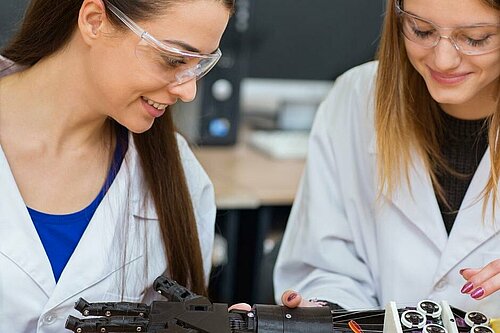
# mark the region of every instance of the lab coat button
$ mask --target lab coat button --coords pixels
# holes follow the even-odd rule
[[[441,290],[445,289],[448,283],[446,279],[444,279],[440,280],[437,284],[436,283],[435,290]]]
[[[52,324],[56,321],[57,317],[55,315],[49,314],[44,317],[44,322],[49,325]]]

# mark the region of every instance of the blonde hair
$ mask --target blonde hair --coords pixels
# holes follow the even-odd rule
[[[442,202],[447,203],[443,190],[437,179],[438,171],[444,170],[458,176],[447,164],[440,151],[439,140],[443,132],[443,127],[438,104],[432,98],[423,79],[410,62],[407,55],[402,35],[399,31],[398,20],[395,9],[395,0],[387,0],[387,7],[378,54],[379,65],[376,82],[375,111],[375,125],[377,136],[377,143],[379,194],[383,192],[390,196],[399,185],[404,181],[409,185],[409,171],[412,166],[412,153],[417,153],[428,171],[438,197]],[[492,201],[493,216],[498,196],[497,191],[500,172],[500,144],[498,136],[500,128],[500,104],[497,97],[497,111],[489,119],[489,141],[491,165],[490,176],[482,194],[483,201],[483,216],[488,202]],[[500,0],[480,0],[495,10],[500,10]]]

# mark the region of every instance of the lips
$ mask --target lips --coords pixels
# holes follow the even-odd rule
[[[165,113],[165,108],[162,109],[164,110],[161,110],[157,108],[153,105],[149,104],[149,102],[143,98],[141,98],[141,103],[146,112],[152,117],[155,118],[157,118],[161,116]]]
[[[465,72],[461,73],[443,73],[435,71],[431,69],[429,69],[431,75],[434,80],[441,84],[457,84],[461,83],[467,79],[471,73],[470,72],[466,73]]]

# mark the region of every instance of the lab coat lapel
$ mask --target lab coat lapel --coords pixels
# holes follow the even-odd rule
[[[0,193],[0,252],[21,268],[48,297],[52,292],[55,286],[55,281],[49,260],[23,200],[3,151],[0,146],[0,182],[1,186]]]
[[[426,172],[422,160],[413,153],[413,163],[409,171],[409,178],[410,186],[407,186],[405,176],[401,177],[402,182],[395,191],[392,196],[388,198],[398,209],[403,214],[407,217],[409,222],[415,225],[422,233],[426,237],[442,252],[447,242],[447,235],[443,223],[439,208],[430,177]]]
[[[487,182],[490,172],[490,167],[489,148],[482,159],[467,191],[449,237],[448,242],[441,257],[441,260],[435,278],[435,284],[468,255],[474,251],[479,246],[500,232],[498,225],[498,217],[494,224],[492,220],[491,209],[491,205],[486,209],[484,221],[482,214],[482,201],[478,201]],[[457,273],[459,268],[457,266]]]
[[[110,188],[95,212],[89,224],[75,250],[63,271],[52,296],[44,308],[48,310],[60,304],[100,282],[126,265],[142,256],[142,248],[138,247],[125,258],[119,257],[123,254],[122,247],[125,241],[122,236],[134,237],[136,231],[134,221],[130,219],[130,203],[129,192],[134,192],[134,187],[129,191],[130,180],[134,176],[128,172],[132,169],[125,165],[130,153],[126,154],[125,160]],[[129,229],[124,234],[124,228]]]

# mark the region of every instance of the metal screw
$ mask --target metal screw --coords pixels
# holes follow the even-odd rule
[[[248,312],[247,315],[248,317],[253,318],[255,316],[253,312]]]
[[[77,333],[81,333],[82,332],[82,328],[77,328],[76,331]]]
[[[291,314],[287,314],[284,316],[288,319],[291,319],[292,318]]]
[[[88,311],[90,310],[84,310],[83,314],[84,316],[88,316],[90,312]]]
[[[144,313],[140,312],[142,313],[139,313],[140,318],[141,317],[144,317]]]
[[[100,332],[104,333],[105,331],[106,333],[106,328],[101,328]]]
[[[142,330],[142,328],[141,327],[137,327],[136,331],[137,329],[137,332],[141,332]]]

